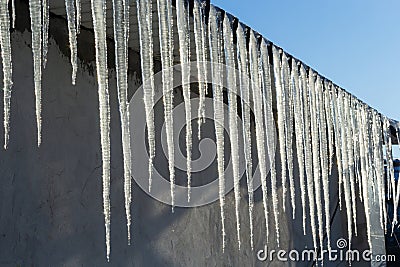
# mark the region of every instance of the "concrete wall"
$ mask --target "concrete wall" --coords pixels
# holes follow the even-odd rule
[[[109,52],[110,80],[112,166],[111,198],[112,208],[111,239],[111,263],[106,263],[102,201],[101,162],[97,90],[94,61],[93,34],[88,30],[83,30],[79,38],[79,53],[80,61],[76,86],[71,85],[67,30],[64,20],[52,16],[50,27],[50,42],[47,67],[43,74],[43,142],[39,149],[36,145],[36,127],[35,122],[32,56],[30,46],[29,21],[27,3],[18,1],[18,19],[17,30],[12,33],[14,83],[12,100],[10,145],[7,151],[0,150],[0,266],[295,266],[311,266],[312,263],[261,262],[257,260],[256,251],[264,248],[265,234],[261,190],[257,189],[254,224],[255,251],[250,250],[246,186],[244,177],[241,181],[241,193],[243,198],[240,209],[242,224],[241,230],[242,248],[239,252],[237,246],[233,191],[226,196],[226,218],[227,246],[223,254],[222,247],[219,202],[196,208],[177,208],[172,214],[170,206],[161,203],[148,196],[137,185],[133,184],[132,227],[133,245],[127,246],[123,190],[122,154],[119,117],[113,66],[112,47]],[[284,213],[281,206],[281,189],[279,186],[281,248],[287,250],[296,248],[300,250],[312,246],[310,224],[307,230],[307,237],[302,234],[299,192],[297,188],[297,208],[296,219],[292,221],[289,204]],[[335,168],[331,177],[331,214],[335,214],[332,229],[332,243],[334,248],[338,238],[345,237],[347,232],[345,211],[335,210],[337,201],[336,174]],[[130,52],[130,95],[140,84],[140,59],[138,53]],[[194,184],[200,184],[216,174],[216,160],[204,173],[193,175]],[[366,239],[362,230],[364,226],[360,218],[359,237],[353,241],[356,247],[366,247]],[[273,218],[272,213],[269,219],[270,229],[270,249],[276,249]],[[166,158],[157,157],[156,163],[161,173],[167,170]],[[177,182],[185,185],[185,173],[177,171]],[[212,136],[214,127],[208,122],[205,126],[205,133]],[[177,103],[182,101],[181,91],[177,90],[174,98]],[[162,111],[156,113],[158,126],[162,119]],[[198,157],[197,141],[194,145],[194,157]],[[295,177],[298,177],[297,166],[295,161]],[[141,157],[136,154],[133,147],[133,157]],[[130,116],[143,116],[143,113]],[[0,137],[4,133],[0,128]],[[160,152],[159,142],[156,147]]]

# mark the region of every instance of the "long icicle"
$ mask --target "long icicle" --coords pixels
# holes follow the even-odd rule
[[[338,93],[338,120],[341,133],[341,148],[343,168],[343,183],[344,193],[346,208],[347,219],[348,235],[348,247],[351,248],[352,234],[352,210],[350,189],[349,176],[349,168],[347,151],[348,149],[347,145],[346,130],[347,126],[345,112],[345,107],[344,92],[340,89]]]
[[[395,215],[393,221],[392,229],[393,229],[394,226],[398,224],[398,217],[397,213],[400,197],[400,184],[398,181],[397,185],[396,190],[394,194],[394,211]],[[394,168],[392,151],[389,151],[390,159],[391,157],[391,162],[389,163],[390,162],[387,163],[389,167],[390,175],[394,174]],[[399,138],[399,131],[398,124],[400,123],[397,123],[397,125],[393,127],[395,127],[397,142],[398,145],[400,141]],[[391,136],[389,136],[390,146],[390,150],[392,150],[392,141]],[[388,129],[388,133],[391,133],[390,129]],[[392,230],[392,234],[393,234],[393,230]]]
[[[213,85],[214,120],[216,141],[217,145],[217,159],[219,183],[219,194],[221,214],[222,234],[222,249],[225,250],[226,241],[225,224],[225,216],[224,212],[225,202],[225,198],[224,194],[225,190],[224,163],[224,131],[223,124],[224,120],[223,99],[223,89],[221,79],[222,72],[220,65],[222,62],[221,54],[222,44],[222,28],[220,14],[216,11],[215,7],[211,6],[209,16],[209,37],[210,51],[212,66],[211,70],[212,74],[212,80],[215,81]]]
[[[81,0],[75,0],[76,12],[76,29],[78,35],[80,33],[81,21]],[[128,9],[129,11],[129,8]]]
[[[193,1],[193,23],[194,37],[196,52],[196,61],[198,85],[199,95],[200,101],[198,111],[198,115],[199,125],[202,118],[202,112],[201,107],[203,104],[205,95],[204,94],[205,91],[203,90],[205,78],[203,72],[202,62],[203,60],[203,54],[202,37],[203,37],[201,29],[202,19],[201,8],[198,0]]]
[[[263,203],[265,220],[266,232],[266,242],[268,243],[269,236],[268,215],[267,190],[267,182],[266,184],[267,174],[266,164],[265,145],[264,141],[265,139],[265,133],[263,113],[263,106],[261,88],[259,60],[259,51],[255,34],[252,30],[250,33],[249,48],[249,58],[251,78],[251,86],[253,98],[254,111],[255,117],[256,143],[257,147],[258,161],[260,168],[261,182],[263,197]]]
[[[392,189],[393,209],[392,231],[392,235],[393,233],[394,226],[398,224],[398,219],[397,212],[400,194],[400,187],[398,182],[397,186],[396,188],[395,181],[393,161],[392,148],[392,143],[390,127],[390,122],[388,118],[384,117],[383,123],[384,131],[384,137],[386,149],[386,157],[388,178],[392,185]]]
[[[351,111],[350,109],[351,124],[353,136],[352,137],[354,141],[353,153],[354,155],[355,180],[356,185],[358,182],[359,192],[359,199],[362,199],[362,190],[360,186],[361,184],[360,154],[359,153],[360,140],[358,139],[359,131],[360,131],[359,126],[356,119],[357,115],[357,109],[358,101],[355,99],[353,99],[352,104]]]
[[[334,143],[334,133],[333,118],[331,106],[331,96],[330,92],[331,88],[331,84],[325,81],[324,82],[324,88],[325,88],[323,97],[324,99],[324,105],[326,121],[328,134],[328,140],[329,156],[328,160],[329,168],[329,175],[331,175],[332,168],[334,163],[333,160],[335,152]]]
[[[252,152],[251,149],[252,145],[250,125],[250,95],[249,72],[248,70],[247,59],[246,40],[243,28],[239,25],[236,32],[237,34],[237,54],[239,74],[240,90],[241,101],[242,115],[243,131],[244,151],[246,167],[247,188],[249,201],[249,213],[250,235],[250,241],[252,250],[254,249],[253,230],[253,208],[254,206],[253,189],[252,156]]]
[[[342,208],[342,192],[343,170],[342,157],[341,146],[342,148],[341,139],[341,128],[339,118],[339,114],[338,95],[336,86],[332,85],[331,90],[331,102],[332,100],[331,106],[333,122],[334,135],[335,139],[335,152],[337,160],[338,172],[338,196],[340,211]]]
[[[42,73],[42,18],[41,14],[42,10],[41,4],[42,4],[41,0],[30,0],[29,2],[31,22],[32,40],[32,45],[34,72],[35,103],[36,112],[37,134],[37,143],[39,148],[41,142],[41,107]]]
[[[286,146],[285,148],[286,143],[285,122],[286,117],[284,97],[284,90],[282,82],[282,74],[280,56],[278,49],[274,46],[272,47],[273,55],[273,61],[275,82],[276,98],[277,100],[278,128],[279,145],[281,166],[282,184],[282,189],[283,209],[285,212],[286,200],[286,190],[287,192],[286,183],[286,177],[287,179],[286,173],[287,169],[286,164]]]
[[[375,111],[373,111],[372,127],[373,137],[373,143],[375,175],[377,179],[378,190],[378,194],[380,217],[380,221],[382,230],[386,231],[386,216],[387,216],[385,207],[386,203],[385,201],[384,172],[383,160],[382,147],[381,122],[380,115]]]
[[[362,203],[363,198],[362,183],[362,166],[361,162],[362,160],[362,156],[360,152],[362,143],[361,145],[362,140],[359,139],[361,134],[362,129],[361,126],[360,114],[359,105],[360,105],[359,101],[355,101],[354,117],[355,129],[356,129],[355,133],[355,137],[353,137],[357,139],[356,145],[357,144],[355,153],[357,156],[357,173],[356,171],[357,176],[356,176],[358,184],[359,198]]]
[[[129,1],[123,0],[113,0],[113,14],[115,49],[115,53],[117,80],[117,86],[121,126],[122,148],[123,154],[124,176],[124,187],[125,207],[127,226],[127,232],[128,244],[130,244],[131,234],[130,236],[131,216],[130,208],[131,206],[131,153],[130,140],[129,119],[128,96],[128,48],[127,48],[129,36]]]
[[[103,184],[103,202],[105,221],[106,241],[107,259],[109,262],[110,252],[110,203],[110,110],[109,103],[108,80],[107,57],[107,52],[106,33],[104,30],[106,26],[106,0],[92,0],[91,3],[94,31],[95,35],[96,57],[97,80],[98,84],[99,105],[100,117],[100,132],[101,138],[102,160]]]
[[[376,192],[375,179],[375,175],[373,163],[373,149],[371,127],[372,116],[371,109],[368,107],[366,110],[366,130],[365,134],[366,148],[366,152],[368,171],[368,177],[371,177],[371,180],[369,182],[372,188],[372,192],[373,202],[377,201],[376,200]]]
[[[177,0],[176,4],[177,20],[177,24],[179,40],[180,58],[182,69],[181,67],[182,75],[182,87],[185,107],[186,129],[186,150],[187,156],[186,160],[187,170],[187,184],[188,190],[187,194],[188,202],[190,202],[191,186],[191,172],[192,138],[191,113],[190,90],[190,64],[188,64],[190,60],[190,47],[189,24],[188,8],[185,4],[186,0]]]
[[[207,78],[206,51],[206,43],[205,33],[206,29],[205,28],[204,13],[204,9],[201,5],[198,0],[195,0],[193,10],[194,29],[196,52],[196,61],[198,74],[199,86],[199,97],[198,120],[198,138],[200,141],[201,135],[201,126],[205,119],[205,96],[207,88],[207,84],[206,82]]]
[[[209,47],[208,48],[209,42],[209,27],[207,27],[207,23],[206,22],[207,18],[206,15],[207,1],[202,1],[201,4],[201,17],[203,22],[201,24],[202,41],[203,53],[203,70],[204,74],[207,79],[209,78],[208,74],[209,70],[208,64],[207,62],[210,56]],[[204,90],[205,94],[208,94],[208,90],[209,88],[207,84],[204,84]],[[202,110],[203,118],[203,122],[205,122],[205,105],[203,105],[203,112]],[[200,123],[198,132],[199,134],[199,141],[201,138],[201,125]]]
[[[263,87],[263,95],[265,118],[265,123],[267,142],[268,153],[270,165],[271,185],[271,192],[273,207],[273,211],[275,224],[276,238],[279,247],[279,223],[278,218],[279,214],[278,207],[277,187],[276,172],[275,153],[276,139],[276,129],[273,110],[272,89],[270,66],[269,60],[268,49],[266,42],[262,40],[260,49],[262,61],[263,71]]]
[[[284,89],[283,91],[284,101],[284,105],[286,117],[285,122],[285,138],[286,142],[285,145],[287,158],[286,159],[287,163],[289,183],[291,204],[292,208],[292,218],[295,219],[295,189],[293,173],[293,101],[292,97],[293,93],[291,90],[290,81],[290,71],[289,67],[288,60],[286,53],[282,53],[282,77]]]
[[[7,149],[8,144],[9,140],[9,136],[10,126],[9,128],[10,114],[11,97],[13,81],[12,80],[12,62],[11,51],[10,28],[10,21],[8,7],[8,0],[2,0],[0,3],[0,45],[2,61],[3,71],[3,79],[4,111],[4,149]]]
[[[359,129],[355,119],[356,115],[356,111],[357,101],[355,98],[351,98],[350,118],[350,123],[352,130],[352,136],[354,144],[353,149],[352,147],[354,158],[354,167],[355,179],[355,183],[359,183],[360,177],[359,162],[360,158],[359,153],[359,142],[358,137],[357,139]]]
[[[329,157],[328,161],[329,167],[329,174],[327,178],[332,174],[333,163],[335,152],[334,124],[333,121],[334,120],[332,107],[331,92],[331,83],[324,82],[325,89],[323,98],[324,98],[325,111],[326,121],[328,132]],[[326,208],[325,212],[326,230],[328,234],[329,230],[328,243],[328,249],[331,250],[330,235],[330,207]],[[329,195],[325,197],[325,203],[331,199]],[[329,179],[328,182],[327,187],[329,191]]]
[[[320,148],[321,170],[322,178],[323,198],[325,221],[325,228],[327,239],[327,246],[329,251],[331,250],[330,237],[330,203],[329,180],[329,166],[328,141],[329,136],[328,125],[327,127],[328,122],[326,117],[325,106],[325,101],[324,94],[327,89],[323,87],[322,79],[319,75],[317,78],[318,90],[317,89],[318,98],[318,109],[320,113],[319,120],[319,132]]]
[[[16,16],[15,0],[12,0],[11,9],[12,7],[12,28],[15,28]]]
[[[65,0],[66,11],[67,15],[68,26],[69,36],[69,43],[71,55],[72,75],[72,84],[75,85],[77,69],[77,40],[76,19],[76,15],[75,11],[74,0]]]
[[[372,122],[372,114],[371,110],[372,110],[369,106],[366,110],[366,123],[367,127],[366,136],[365,140],[367,140],[368,148],[368,154],[367,152],[368,160],[368,166],[370,166],[369,170],[369,174],[368,176],[370,180],[369,179],[369,184],[372,185],[372,190],[373,198],[372,200],[375,204],[376,200],[376,186],[375,182],[376,180],[373,163],[373,151],[372,128],[371,130],[372,125],[371,120]],[[367,231],[370,248],[372,248],[371,231],[371,222],[370,218],[368,222],[367,220]]]
[[[385,196],[386,196],[385,186],[384,163],[383,143],[382,126],[382,116],[379,114],[376,119],[377,119],[376,125],[377,129],[377,137],[378,141],[377,141],[379,153],[379,164],[380,162],[379,171],[379,175],[381,178],[381,193],[382,195],[381,204],[383,212],[383,223],[382,227],[384,230],[385,235],[387,232],[387,213],[386,200]]]
[[[367,142],[370,137],[368,134],[368,113],[366,105],[362,105],[361,110],[361,123],[362,127],[359,129],[362,129],[361,133],[362,139],[362,150],[361,154],[364,158],[363,163],[364,161],[364,167],[365,175],[362,176],[362,180],[363,186],[362,185],[364,208],[366,217],[367,229],[367,236],[370,250],[372,248],[371,235],[371,226],[370,215],[369,198],[370,198],[368,190],[369,184],[373,181],[369,181],[370,174],[369,171],[368,159],[366,158],[368,153],[368,146]]]
[[[49,0],[42,0],[42,28],[43,26],[42,33],[42,39],[43,45],[42,43],[43,61],[43,68],[47,67],[46,66],[47,61],[48,45],[48,41],[49,21]]]
[[[349,94],[346,94],[344,99],[345,103],[344,107],[345,115],[345,119],[344,123],[346,124],[346,135],[347,141],[346,139],[348,158],[348,164],[349,172],[350,186],[351,200],[356,199],[355,182],[355,166],[353,150],[354,146],[355,146],[353,136],[353,132],[354,128],[352,128],[351,121],[351,98]],[[354,233],[357,237],[357,228],[356,205],[356,201],[351,201],[352,205],[352,211],[353,221]]]
[[[313,160],[315,194],[315,198],[317,210],[318,229],[319,243],[320,249],[323,249],[323,218],[322,213],[323,211],[321,195],[322,191],[321,184],[321,169],[320,162],[321,164],[320,153],[320,147],[319,124],[319,119],[320,115],[318,111],[319,107],[318,94],[318,90],[322,89],[317,87],[319,87],[318,78],[316,82],[315,79],[316,75],[310,68],[309,73],[309,89],[310,97],[311,119],[312,148],[312,162]]]
[[[367,177],[367,166],[365,158],[365,152],[363,138],[363,132],[364,130],[362,122],[362,104],[358,103],[356,111],[356,120],[358,127],[359,131],[358,132],[358,138],[360,141],[359,145],[360,165],[360,170],[361,174],[359,184],[359,189],[361,192],[361,200],[362,202],[364,198],[363,189],[363,177]]]
[[[153,110],[155,89],[154,82],[154,70],[153,53],[152,8],[152,2],[145,0],[137,0],[137,9],[139,30],[141,63],[144,101],[147,130],[147,136],[149,151],[148,174],[149,172],[149,191],[151,191],[153,166],[153,162],[155,155],[155,137],[154,114]]]
[[[391,190],[391,197],[395,200],[396,193],[395,182],[392,151],[392,142],[390,134],[390,123],[387,117],[383,117],[383,127],[384,137],[386,152],[386,159],[388,178],[388,183],[391,187],[390,192]]]
[[[306,235],[306,204],[305,173],[304,136],[304,109],[302,88],[300,86],[300,81],[297,63],[292,58],[291,75],[291,83],[293,95],[294,111],[294,121],[296,141],[296,147],[298,164],[299,168],[300,188],[301,193],[302,213],[303,230],[303,234]]]
[[[175,200],[175,182],[174,159],[173,117],[173,74],[172,70],[173,56],[173,35],[172,6],[171,0],[157,0],[159,27],[159,35],[161,55],[162,71],[164,114],[165,121],[167,132],[168,161],[170,182],[172,212],[174,212]]]
[[[394,171],[392,161],[392,144],[390,136],[390,123],[389,121],[385,116],[382,121],[383,121],[383,132],[385,148],[385,156],[387,168],[387,173],[388,171],[387,177],[388,181],[387,182],[388,200],[394,197],[395,193],[394,191],[395,189],[395,184]]]
[[[237,230],[238,245],[239,251],[241,246],[240,231],[240,186],[239,157],[239,140],[238,133],[237,110],[237,94],[238,96],[236,81],[237,80],[236,73],[235,58],[235,53],[233,45],[233,36],[230,19],[225,15],[223,24],[224,28],[224,42],[225,60],[227,67],[227,86],[228,92],[229,114],[229,126],[231,150],[233,170],[234,189],[235,201],[236,224]]]
[[[396,136],[398,144],[400,144],[400,122],[397,122],[396,127],[395,125],[396,129]]]
[[[305,140],[304,138],[305,154],[306,178],[308,199],[310,211],[310,220],[314,249],[317,250],[317,232],[315,218],[315,204],[314,181],[314,173],[312,157],[312,149],[311,145],[313,141],[311,131],[311,105],[309,87],[307,74],[305,68],[301,63],[300,68],[300,85],[302,89],[303,93],[304,113],[304,124]]]

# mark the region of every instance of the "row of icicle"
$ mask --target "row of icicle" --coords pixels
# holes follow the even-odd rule
[[[266,233],[266,242],[269,241],[269,211],[273,214],[277,242],[279,246],[279,213],[277,191],[277,175],[275,155],[267,152],[274,151],[277,142],[281,160],[282,212],[290,205],[293,219],[296,215],[294,164],[296,159],[299,170],[300,194],[303,231],[306,235],[306,223],[309,218],[314,249],[324,248],[324,234],[327,238],[326,246],[330,249],[330,209],[329,182],[332,182],[331,171],[334,163],[338,166],[339,205],[346,208],[349,245],[357,232],[357,215],[356,197],[363,203],[366,216],[368,241],[371,248],[369,207],[371,198],[379,203],[380,223],[385,232],[387,221],[386,198],[394,198],[393,228],[398,222],[397,211],[400,195],[400,185],[395,183],[392,152],[390,120],[294,59],[240,24],[235,30],[233,20],[211,5],[207,15],[205,3],[194,0],[193,13],[194,45],[190,38],[191,19],[188,2],[184,0],[176,0],[176,21],[173,16],[171,0],[158,0],[155,8],[150,0],[136,0],[139,34],[144,99],[149,149],[149,190],[151,190],[153,162],[155,155],[155,132],[153,107],[155,94],[153,53],[152,12],[157,9],[162,69],[164,114],[166,123],[172,206],[174,209],[174,176],[173,103],[173,72],[173,26],[175,22],[178,30],[180,60],[182,64],[196,61],[199,80],[198,138],[201,138],[201,127],[205,117],[205,98],[207,91],[206,77],[211,77],[215,83],[212,87],[214,110],[216,142],[223,243],[225,249],[224,204],[224,137],[223,120],[228,119],[232,157],[238,245],[240,250],[240,221],[239,158],[243,156],[245,160],[250,222],[250,242],[253,250],[253,209],[254,205],[252,180],[253,168],[252,145],[256,147],[261,176]],[[106,28],[106,0],[91,0],[95,40],[100,119],[100,129],[103,169],[103,199],[106,234],[107,260],[110,254],[110,115],[108,84]],[[131,157],[127,84],[128,70],[129,0],[113,0],[113,16],[118,96],[121,121],[123,151],[125,204],[127,222],[128,242],[130,242],[131,168]],[[41,83],[42,71],[46,64],[49,23],[49,0],[29,0],[32,42],[38,147],[41,142]],[[10,28],[8,1],[0,0],[0,40],[3,71],[5,149],[8,145],[12,74]],[[72,84],[75,84],[77,72],[77,37],[80,28],[81,8],[80,0],[65,0],[71,54],[72,74]],[[192,137],[190,95],[190,68],[182,68],[182,87],[185,105],[188,193],[187,197],[190,202]],[[226,79],[228,87],[228,118],[224,118],[224,111],[222,79]],[[220,65],[213,65],[209,74],[207,68],[206,60],[228,65],[227,77],[221,77]],[[240,95],[243,133],[239,133],[237,95]],[[255,144],[251,137],[251,110],[254,114],[255,130]],[[243,137],[244,155],[240,155],[238,144],[239,136]],[[268,210],[268,190],[271,194],[273,210]],[[15,9],[12,1],[12,26],[15,26]],[[384,158],[387,162],[388,179],[385,183]],[[195,46],[196,55],[190,54],[190,46]],[[286,194],[290,195],[290,202],[286,203]],[[270,166],[270,176],[268,177],[267,161]]]

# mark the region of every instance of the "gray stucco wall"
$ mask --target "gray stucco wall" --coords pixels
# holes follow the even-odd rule
[[[264,247],[265,234],[261,190],[257,189],[254,224],[255,251],[250,250],[246,187],[245,178],[241,179],[241,228],[242,248],[239,252],[237,246],[233,191],[226,196],[226,218],[227,246],[223,254],[222,247],[219,202],[196,208],[176,208],[172,214],[170,206],[161,203],[148,196],[137,185],[133,184],[132,227],[133,245],[127,246],[123,190],[122,153],[115,80],[111,47],[109,54],[110,80],[112,170],[111,194],[112,210],[111,239],[112,244],[110,264],[106,262],[105,254],[103,213],[102,206],[101,157],[99,134],[98,104],[94,62],[93,35],[89,30],[83,30],[79,38],[79,53],[80,61],[76,86],[71,85],[67,32],[64,20],[52,16],[50,27],[50,42],[47,67],[43,74],[43,142],[39,149],[36,145],[36,134],[32,64],[30,45],[29,20],[26,3],[18,3],[19,18],[16,31],[12,33],[14,83],[12,100],[10,145],[7,151],[0,150],[0,266],[295,266],[311,266],[311,263],[258,262],[256,252]],[[312,244],[309,221],[306,237],[302,233],[300,205],[298,205],[296,219],[292,221],[289,205],[284,213],[280,205],[281,248],[286,250],[310,248]],[[347,232],[345,211],[337,210],[332,225],[332,243],[334,247],[338,238],[345,237]],[[129,86],[131,95],[140,84],[140,59],[138,54],[131,50]],[[195,185],[216,176],[216,161],[206,171],[193,177]],[[363,211],[359,210],[359,237],[354,240],[355,247],[366,247],[366,239],[362,230],[365,225],[362,219]],[[331,178],[331,214],[333,214],[337,204],[336,173],[334,168]],[[270,249],[276,249],[273,218],[269,217],[270,231]],[[156,163],[162,173],[167,169],[165,158],[157,156]],[[213,125],[207,122],[204,129],[206,134],[213,136]],[[186,177],[183,172],[177,172],[177,182],[184,184]],[[181,93],[178,89],[174,98],[177,103],[182,101]],[[157,112],[157,126],[162,120],[162,112]],[[197,141],[194,145],[194,157],[198,156]],[[298,177],[296,161],[294,177]],[[296,203],[300,203],[298,189]],[[133,157],[141,157],[136,155],[133,147]],[[143,113],[130,116],[143,116]],[[1,127],[0,136],[4,133]]]

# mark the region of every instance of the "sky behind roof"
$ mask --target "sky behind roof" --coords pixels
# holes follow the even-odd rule
[[[211,0],[211,3],[239,18],[239,20],[258,32],[268,39],[308,65],[324,76],[389,117],[400,121],[400,86],[398,82],[400,78],[400,0],[390,0],[375,1],[367,0],[338,0],[332,1],[310,0],[301,1],[275,0]]]

